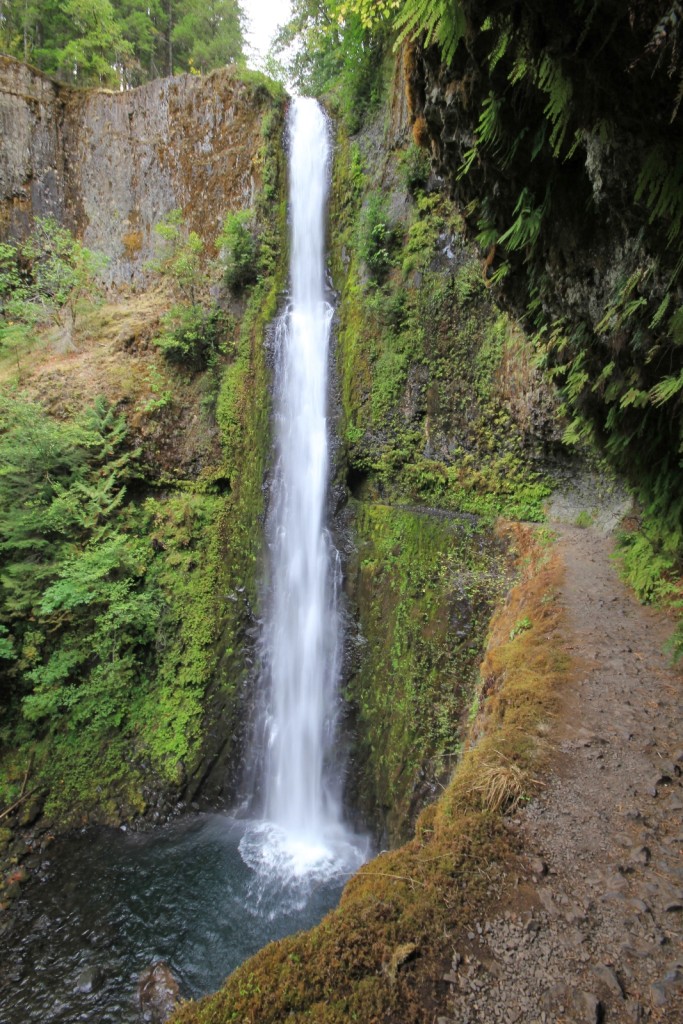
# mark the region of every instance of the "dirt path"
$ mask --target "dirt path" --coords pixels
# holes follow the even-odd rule
[[[555,751],[553,772],[542,795],[509,822],[528,854],[526,877],[519,879],[514,902],[469,933],[467,947],[456,951],[450,976],[450,999],[438,1024],[515,1024],[578,1022],[617,1024],[645,1021],[683,1024],[683,729],[681,673],[672,670],[661,650],[670,629],[660,615],[639,605],[619,580],[609,556],[612,542],[598,531],[559,526],[560,548],[567,569],[560,597],[566,611],[566,646],[576,668],[550,739]]]

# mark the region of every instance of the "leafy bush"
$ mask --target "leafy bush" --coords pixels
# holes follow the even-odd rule
[[[384,197],[379,193],[372,193],[363,211],[360,219],[358,237],[358,246],[359,252],[371,275],[376,280],[382,280],[393,262],[394,254],[398,240],[398,230],[390,221]]]
[[[400,163],[401,176],[406,189],[413,194],[424,187],[431,172],[431,162],[429,154],[424,148],[412,143],[402,155]]]
[[[237,293],[256,280],[258,265],[258,247],[254,229],[253,211],[245,210],[227,214],[217,240],[217,246],[219,250],[219,262],[222,268],[226,285],[232,291]]]
[[[6,243],[0,244],[0,343],[15,344],[22,337],[30,337],[39,326],[51,325],[59,329],[64,347],[72,349],[77,318],[84,308],[91,306],[98,293],[98,277],[106,265],[106,257],[86,248],[52,217],[35,219],[33,230],[27,239],[19,244]]]
[[[196,303],[186,305],[177,303],[163,318],[165,331],[155,342],[167,360],[195,371],[205,370],[219,354],[224,353],[228,320],[226,314],[216,305],[209,307]]]

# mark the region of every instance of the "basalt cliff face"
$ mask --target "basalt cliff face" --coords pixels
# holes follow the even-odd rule
[[[52,216],[76,232],[88,247],[109,256],[107,275],[113,284],[140,280],[145,263],[153,254],[153,226],[174,207],[182,209],[186,222],[206,240],[213,240],[227,210],[252,206],[261,183],[259,166],[260,124],[267,93],[235,77],[228,68],[204,77],[186,75],[165,79],[126,92],[86,91],[64,87],[22,63],[0,55],[0,120],[3,142],[0,158],[0,237],[22,237],[28,230],[33,216]]]

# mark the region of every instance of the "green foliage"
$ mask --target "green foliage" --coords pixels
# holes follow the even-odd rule
[[[30,62],[48,73],[82,85],[134,86],[157,77],[190,70],[198,73],[243,60],[242,12],[238,0],[3,0],[0,19],[0,51]]]
[[[115,65],[125,64],[132,56],[133,48],[130,42],[124,40],[121,29],[117,23],[110,0],[66,0],[60,7],[65,18],[73,27],[74,34],[56,54],[57,68],[62,71],[65,77],[76,77],[84,84],[96,83],[106,85],[117,85],[121,79]]]
[[[255,232],[253,211],[247,210],[227,214],[216,242],[219,253],[219,260],[226,284],[231,291],[238,293],[256,280],[258,265],[258,251]]]
[[[206,298],[211,267],[206,255],[204,243],[196,232],[187,230],[181,211],[177,209],[172,211],[154,228],[160,240],[160,252],[149,266],[168,281],[178,300],[164,316],[162,320],[164,331],[154,342],[168,361],[198,372],[214,364],[217,357],[227,352],[228,317],[212,299]]]
[[[396,46],[400,45],[405,39],[423,36],[425,45],[437,44],[441,49],[444,61],[447,65],[453,58],[459,43],[466,33],[467,22],[462,3],[457,0],[405,0],[395,18],[395,24],[399,32]]]
[[[217,357],[226,353],[227,349],[226,342],[228,326],[228,319],[225,313],[217,306],[206,307],[200,303],[175,305],[163,316],[162,320],[165,331],[154,342],[167,360],[196,372],[203,370],[212,365]]]
[[[176,3],[175,23],[170,34],[174,53],[174,69],[204,72],[242,60],[244,39],[242,27],[242,11],[236,0],[184,0],[181,4]]]
[[[523,633],[533,628],[533,624],[529,616],[524,616],[516,621],[509,633],[509,639],[513,640]]]
[[[26,240],[17,244],[4,243],[0,248],[0,345],[15,345],[22,336],[32,337],[37,327],[51,325],[59,329],[61,346],[72,349],[78,317],[84,309],[91,308],[99,293],[98,277],[106,265],[106,258],[87,249],[52,217],[35,219],[33,230]]]
[[[413,195],[425,186],[431,172],[431,161],[429,155],[425,149],[412,143],[401,156],[400,164],[401,176],[406,188]]]
[[[355,5],[334,0],[293,0],[292,17],[277,38],[274,49],[288,58],[287,69],[291,79],[303,93],[327,97],[333,107],[341,116],[347,130],[352,133],[359,129],[363,119],[377,104],[384,91],[384,67],[388,38],[388,26],[383,27],[376,19],[365,18]],[[374,5],[379,9],[390,6],[383,4]]]
[[[120,530],[121,510],[133,455],[126,448],[126,423],[101,397],[79,422],[57,423],[36,406],[21,398],[5,400],[0,427],[0,550],[4,559],[0,582],[0,610],[4,652],[14,651],[6,697],[15,717],[20,705],[25,721],[37,723],[35,736],[62,735],[78,730],[86,733],[91,743],[105,742],[111,730],[121,726],[134,690],[144,678],[147,651],[153,636],[158,613],[155,595],[144,589],[144,576],[151,554],[149,546]]]
[[[588,528],[592,525],[594,516],[587,510],[583,509],[577,515],[574,521],[574,525],[582,529]]]
[[[359,225],[357,244],[359,253],[366,265],[371,276],[377,280],[382,280],[392,263],[398,239],[398,228],[390,222],[385,199],[380,193],[373,192],[369,197],[363,210]]]
[[[534,197],[530,190],[525,188],[520,195],[513,212],[517,217],[512,224],[498,239],[498,244],[506,246],[511,251],[522,249],[534,245],[537,240],[541,228],[546,207],[545,202],[539,206],[534,206]]]

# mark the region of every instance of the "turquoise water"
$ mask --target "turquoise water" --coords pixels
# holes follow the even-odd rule
[[[283,881],[257,873],[244,862],[238,847],[249,824],[216,814],[192,817],[147,833],[127,833],[119,830],[91,829],[54,845],[44,881],[30,882],[12,909],[15,926],[0,938],[0,1020],[5,1024],[66,1024],[132,1024],[140,1020],[136,989],[141,972],[156,960],[165,960],[178,980],[182,996],[195,998],[217,989],[231,970],[269,941],[313,925],[337,902],[346,877],[331,870],[327,877],[303,876]],[[93,992],[81,991],[88,971],[95,972],[96,982]]]

